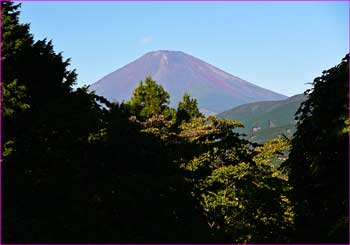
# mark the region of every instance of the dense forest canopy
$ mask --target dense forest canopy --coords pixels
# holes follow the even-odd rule
[[[19,23],[19,5],[2,1],[2,143],[2,238],[4,243],[199,243],[270,243],[311,242],[348,243],[348,138],[349,134],[348,99],[349,55],[345,57],[339,65],[327,71],[313,82],[313,89],[305,92],[307,98],[297,113],[298,122],[297,131],[292,139],[283,137],[258,145],[243,139],[233,129],[244,126],[239,122],[219,119],[213,116],[205,117],[198,111],[198,101],[186,93],[176,109],[169,107],[170,95],[150,77],[140,82],[129,101],[124,104],[112,103],[84,88],[73,89],[72,85],[76,82],[76,72],[68,69],[70,60],[63,60],[62,55],[54,52],[52,42],[45,40],[35,41],[29,31],[29,25]],[[287,160],[279,156],[288,150],[290,154]]]

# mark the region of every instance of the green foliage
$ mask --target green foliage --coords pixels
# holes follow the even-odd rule
[[[187,163],[182,165],[185,170],[189,172],[188,176],[193,184],[193,195],[198,200],[202,207],[208,223],[215,235],[217,242],[247,243],[264,242],[268,243],[277,242],[288,242],[290,232],[293,226],[293,206],[288,197],[290,187],[287,181],[280,177],[280,173],[275,170],[271,162],[277,153],[282,152],[288,147],[288,142],[281,140],[275,140],[255,149],[233,134],[232,137],[222,138],[222,144],[207,151]]]
[[[199,117],[203,117],[205,116],[201,113],[200,112],[198,108],[198,103],[196,99],[191,99],[189,94],[187,93],[185,93],[183,97],[183,100],[179,102],[176,114],[176,124],[179,125],[184,121],[187,122],[191,119],[194,118]]]
[[[2,17],[2,41],[3,39],[2,46],[2,62],[7,62],[7,60],[13,60],[13,59],[21,56],[33,42],[33,38],[29,31],[29,24],[19,24],[19,13],[18,8],[20,7],[20,3],[16,5],[8,1],[1,3]],[[13,40],[10,43],[9,40]]]
[[[263,145],[256,148],[255,150],[257,154],[253,159],[256,163],[272,166],[273,170],[282,174],[282,171],[278,169],[278,168],[284,160],[286,160],[288,154],[287,153],[290,149],[290,139],[286,137],[281,137],[283,138],[278,138],[268,141]]]
[[[15,143],[14,142],[13,140],[9,140],[5,142],[2,147],[3,149],[2,148],[2,153],[3,157],[7,157],[8,156],[13,152],[13,147],[11,146]]]
[[[15,80],[9,83],[4,83],[2,87],[2,92],[3,104],[2,102],[3,110],[2,115],[5,117],[10,117],[14,116],[14,114],[21,112],[31,107],[28,104],[24,102],[26,98],[26,87],[23,85],[18,85],[18,84],[17,80]]]
[[[164,90],[162,86],[157,84],[150,76],[146,77],[144,84],[141,80],[139,86],[134,89],[131,99],[127,104],[130,105],[131,111],[136,115],[143,119],[149,118],[153,116],[162,114],[166,116],[171,116],[172,112],[168,106],[170,97],[168,93]]]
[[[8,134],[6,126],[15,123],[17,115],[30,107],[27,101],[28,99],[26,93],[27,87],[19,81],[17,76],[9,75],[10,73],[14,74],[13,68],[8,65],[14,63],[16,59],[20,59],[21,54],[28,51],[29,46],[33,43],[32,36],[28,33],[29,25],[21,25],[18,23],[19,13],[18,9],[20,5],[15,5],[9,2],[2,2],[2,47],[1,45],[2,53],[2,111],[3,119],[2,140],[4,143],[3,157],[10,155],[14,151],[15,135]]]
[[[88,142],[91,143],[97,142],[102,140],[105,139],[106,135],[107,135],[106,130],[106,128],[101,128],[103,129],[98,130],[98,132],[94,133],[90,133],[89,137],[88,138]]]
[[[294,189],[293,194],[293,200],[296,204],[296,242],[329,243],[348,243],[349,226],[348,221],[348,194],[349,166],[348,162],[349,118],[349,96],[349,55],[347,55],[340,64],[335,67],[323,72],[322,76],[315,78],[312,89],[306,91],[307,100],[301,105],[297,113],[297,130],[292,141],[292,148],[288,159],[284,165],[289,172],[290,182]]]

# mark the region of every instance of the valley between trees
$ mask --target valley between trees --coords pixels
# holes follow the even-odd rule
[[[29,25],[19,23],[18,17],[20,13],[17,4],[2,2],[2,191],[2,243],[11,243],[345,243],[349,242],[348,188],[349,184],[348,144],[349,136],[349,54],[336,66],[324,72],[313,81],[313,89],[304,92],[306,99],[296,113],[297,127],[294,136],[277,138],[262,144],[251,143],[232,130],[245,126],[238,121],[219,119],[213,116],[204,117],[198,109],[198,102],[186,93],[176,109],[169,107],[170,95],[150,77],[145,78],[134,91],[130,100],[124,103],[112,103],[84,88],[73,89],[76,79],[76,71],[68,69],[69,60],[63,60],[62,55],[54,52],[52,42],[45,40],[35,41],[29,31]],[[280,157],[287,151],[291,152],[287,159]]]

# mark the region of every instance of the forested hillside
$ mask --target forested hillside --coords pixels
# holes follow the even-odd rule
[[[339,65],[323,73],[321,77],[315,79],[313,89],[305,93],[308,97],[298,111],[297,131],[292,139],[285,138],[275,139],[259,145],[240,138],[232,129],[243,127],[240,121],[218,119],[213,116],[205,117],[199,112],[197,100],[185,93],[176,108],[169,107],[170,94],[151,77],[146,77],[134,90],[130,99],[124,104],[112,103],[84,88],[73,89],[77,74],[69,68],[69,60],[63,60],[62,55],[54,52],[52,43],[45,40],[35,41],[29,31],[29,25],[18,23],[19,6],[9,2],[2,2],[2,122],[2,162],[1,166],[2,188],[2,243],[272,243],[309,242],[348,243],[348,136],[349,132],[348,99],[349,55],[345,57]],[[290,156],[279,169],[272,164],[285,150],[290,150]]]
[[[232,120],[233,119],[241,121],[245,127],[236,131],[245,134],[247,139],[259,143],[263,143],[270,139],[272,139],[282,135],[292,136],[296,129],[296,125],[295,114],[303,101],[305,100],[305,96],[303,94],[299,94],[284,100],[276,101],[266,101],[251,103],[239,106],[227,111],[218,114],[217,117],[219,118]]]

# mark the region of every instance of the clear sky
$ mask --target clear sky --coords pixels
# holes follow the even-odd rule
[[[232,74],[255,84],[289,96],[300,93],[311,86],[305,83],[312,82],[314,77],[321,75],[322,71],[338,64],[349,50],[349,2],[23,2],[20,22],[31,23],[31,31],[36,39],[51,38],[56,51],[63,51],[63,57],[72,59],[71,68],[77,69],[79,86],[95,82],[104,76],[138,58],[147,52],[157,50],[177,50],[190,54]]]

